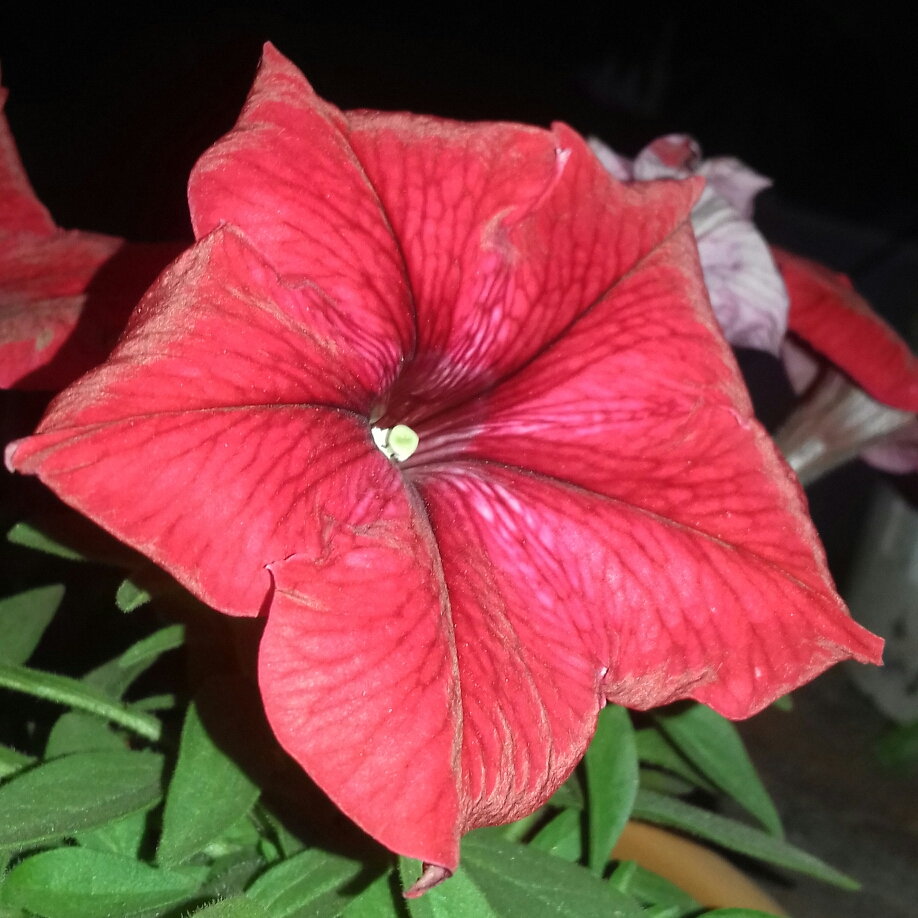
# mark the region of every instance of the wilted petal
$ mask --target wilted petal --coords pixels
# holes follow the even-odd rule
[[[231,614],[256,615],[271,585],[265,566],[303,549],[303,539],[316,539],[335,498],[319,485],[332,472],[344,479],[352,457],[372,450],[384,467],[387,461],[373,447],[366,419],[374,390],[392,376],[401,356],[394,341],[380,341],[372,360],[353,353],[333,311],[309,284],[297,288],[284,283],[253,249],[230,230],[219,230],[165,273],[140,305],[126,336],[107,364],[85,377],[55,401],[35,436],[9,447],[9,467],[36,473],[66,501],[145,553],[208,603]]]
[[[701,148],[689,135],[673,134],[661,137],[651,143],[640,152],[634,162],[634,176],[636,180],[644,181],[669,178],[685,179],[696,171],[701,161]]]
[[[905,425],[894,433],[886,436],[879,442],[862,449],[860,455],[862,459],[880,470],[896,474],[906,474],[918,471],[918,418],[913,417],[910,423]]]
[[[234,129],[203,155],[194,168],[189,183],[189,201],[195,236],[201,238],[223,222],[234,224],[287,282],[310,284],[353,322],[368,342],[394,336],[407,353],[413,344],[412,309],[399,249],[378,198],[342,131],[345,127],[342,113],[316,95],[300,71],[268,43],[251,92]]]
[[[787,327],[788,301],[786,289],[766,243],[751,221],[753,197],[771,182],[733,158],[702,160],[700,146],[688,135],[674,134],[659,138],[642,150],[634,161],[629,177],[639,181],[666,179],[684,180],[693,175],[704,175],[708,184],[690,215],[711,303],[724,334],[732,345],[760,349],[777,355]],[[618,178],[623,170],[618,163],[629,163],[594,139],[591,145],[607,169]]]
[[[815,262],[774,247],[772,253],[782,274],[790,296],[789,330],[847,374],[874,399],[888,406],[911,412],[918,412],[918,360],[907,345],[855,290],[846,275],[836,273]]]
[[[696,172],[705,178],[709,187],[731,205],[743,219],[752,221],[755,197],[764,190],[772,186],[772,180],[756,172],[741,161],[732,157],[717,157],[701,161]]]
[[[787,327],[788,299],[786,288],[771,256],[768,245],[752,223],[731,206],[725,199],[707,187],[690,215],[706,284],[715,314],[727,340],[735,346],[755,348],[777,355]]]
[[[853,458],[865,448],[873,446],[880,461],[894,466],[904,463],[908,466],[901,471],[910,471],[915,467],[916,449],[914,430],[918,424],[913,413],[889,407],[876,401],[844,375],[830,367],[825,367],[804,401],[792,413],[775,435],[775,442],[804,485],[811,483],[829,471]],[[888,438],[892,438],[898,445],[887,454],[883,450]]]
[[[628,182],[634,180],[633,161],[617,153],[596,137],[590,136],[587,140],[589,146],[608,173],[621,182]]]
[[[513,124],[466,125],[410,115],[348,114],[349,137],[383,203],[402,248],[414,296],[418,323],[418,355],[391,396],[401,412],[393,420],[409,423],[487,387],[531,358],[685,219],[700,190],[698,183],[657,183],[622,185],[611,181],[581,137],[560,123],[551,132]]]

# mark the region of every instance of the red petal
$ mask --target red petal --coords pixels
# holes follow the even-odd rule
[[[374,448],[366,420],[372,393],[392,377],[401,357],[394,345],[378,344],[375,362],[354,359],[347,349],[347,333],[337,327],[334,314],[312,288],[287,286],[235,233],[222,229],[190,251],[160,278],[138,309],[126,336],[107,364],[87,376],[56,400],[35,436],[11,446],[7,463],[20,471],[36,473],[65,500],[164,567],[204,601],[230,614],[257,615],[270,585],[265,566],[303,549],[303,539],[318,539],[328,495],[317,485],[333,466],[343,466],[337,474],[347,480],[349,457],[371,449],[384,468],[388,463]]]
[[[337,500],[335,519],[328,518],[322,549],[270,566],[277,585],[260,650],[259,680],[270,724],[283,745],[346,814],[386,846],[402,854],[454,869],[458,861],[460,832],[458,727],[462,720],[452,630],[434,545],[421,503],[406,492],[394,467],[382,476],[367,465],[367,490],[350,504]]]
[[[582,139],[563,124],[550,132],[515,124],[467,124],[401,114],[351,113],[349,139],[379,195],[402,249],[416,303],[419,356],[399,382],[391,407],[393,422],[409,423],[488,386],[529,359],[562,331],[686,217],[702,188],[701,181],[621,185],[612,179]]]
[[[410,299],[398,247],[375,193],[341,131],[344,119],[335,107],[318,98],[299,70],[268,43],[253,87],[235,128],[200,158],[189,181],[189,201],[196,238],[201,238],[224,221],[235,225],[287,282],[310,284],[362,329],[367,341],[395,339],[407,353],[411,348],[414,336]]]
[[[773,247],[772,252],[786,284],[790,298],[789,329],[846,373],[873,398],[891,407],[918,413],[918,360],[899,336],[854,289],[846,275],[832,272],[820,264]]]
[[[445,474],[446,465],[425,466],[448,452],[487,463],[479,474],[490,479],[492,464],[538,475],[571,492],[584,509],[572,515],[587,518],[590,499],[598,514],[647,515],[648,523],[703,547],[703,557],[722,583],[707,649],[711,679],[719,673],[724,685],[705,688],[706,700],[733,716],[747,716],[814,672],[847,655],[877,660],[880,642],[851,621],[835,592],[801,492],[765,433],[754,420],[745,392],[722,339],[715,333],[687,226],[661,246],[551,348],[483,401],[469,405],[430,431],[420,428],[421,443],[411,475]],[[772,663],[743,673],[731,630],[719,621],[764,622],[761,643]],[[681,614],[688,634],[698,630],[696,605],[684,597],[665,610],[671,629],[678,630]],[[611,537],[624,540],[610,554],[630,558],[620,523],[608,522]],[[649,677],[642,706],[665,703],[672,688],[655,698]],[[651,675],[668,653],[670,664],[681,657],[661,645],[660,658],[643,663]],[[753,659],[757,632],[754,627],[742,640]],[[690,553],[699,569],[702,548],[678,548],[684,558]],[[686,575],[687,563],[675,556],[664,563]],[[689,684],[700,677],[691,659],[686,666]],[[825,653],[820,633],[838,645]],[[749,686],[734,700],[732,683]],[[502,568],[516,569],[515,561],[502,558]],[[596,574],[576,577],[577,583],[590,583]],[[681,542],[667,534],[674,555]],[[774,615],[772,632],[762,615]],[[739,589],[746,577],[758,585]],[[421,488],[430,503],[429,484]],[[635,545],[638,559],[646,550]]]
[[[41,235],[49,235],[55,232],[56,227],[49,213],[36,197],[25,172],[3,111],[8,94],[7,90],[0,86],[0,245],[7,234],[30,233]]]

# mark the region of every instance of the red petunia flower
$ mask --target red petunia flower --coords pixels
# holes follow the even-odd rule
[[[163,274],[141,303],[110,360],[57,398],[36,434],[7,448],[10,468],[39,475],[58,495],[166,568],[202,600],[230,615],[267,615],[258,676],[269,721],[282,743],[346,813],[389,848],[429,864],[422,887],[455,869],[464,831],[521,817],[545,801],[581,758],[607,700],[642,708],[693,697],[732,717],[747,716],[844,657],[879,662],[882,642],[852,621],[834,589],[798,484],[755,419],[734,362],[710,309],[688,218],[701,182],[617,183],[579,136],[560,123],[549,131],[513,124],[466,124],[406,114],[341,112],[317,97],[300,72],[270,45],[237,126],[195,166],[188,193],[197,244]]]
[[[918,360],[908,346],[856,291],[848,278],[819,264],[775,247],[771,250],[786,284],[790,298],[789,335],[782,347],[782,358],[795,391],[808,394],[808,400],[797,409],[776,437],[782,449],[804,482],[812,481],[827,470],[859,454],[871,464],[889,472],[903,473],[918,470]]]
[[[132,244],[113,236],[59,229],[31,189],[3,112],[7,91],[0,86],[0,388],[60,390],[83,373],[105,360],[119,337],[134,306],[158,274],[185,246],[176,243],[156,244]]]

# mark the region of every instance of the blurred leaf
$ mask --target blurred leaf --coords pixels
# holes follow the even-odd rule
[[[520,841],[536,826],[546,818],[547,807],[543,806],[535,810],[527,816],[499,828],[506,839],[513,841]]]
[[[318,849],[309,849],[269,869],[248,888],[246,895],[266,908],[271,918],[288,918],[304,914],[312,918],[334,918],[352,897],[341,890],[350,885],[364,867],[361,863]]]
[[[420,897],[405,900],[411,918],[499,918],[481,891],[460,864],[449,880],[429,890]],[[422,864],[418,861],[400,857],[400,872],[403,889],[408,889],[420,877]]]
[[[650,727],[635,731],[635,739],[639,760],[648,764],[663,768],[682,778],[695,786],[714,793],[715,787],[699,771],[686,760],[657,728]]]
[[[650,791],[639,790],[633,812],[634,818],[682,830],[748,856],[809,875],[846,889],[858,890],[859,884],[814,856],[766,833],[675,799],[656,794]]]
[[[0,661],[15,664],[24,664],[36,648],[46,628],[54,617],[65,592],[64,585],[57,584],[33,589],[0,600]]]
[[[186,873],[158,869],[132,859],[80,847],[64,847],[43,852],[26,859],[12,870],[0,890],[0,900],[5,904],[24,908],[44,918],[109,918],[162,909],[180,904],[194,894],[201,882]]]
[[[119,666],[124,669],[131,668],[139,662],[153,662],[164,653],[182,646],[185,641],[185,626],[180,624],[175,624],[161,629],[144,639],[136,643],[123,653],[119,659]]]
[[[149,752],[80,752],[53,760],[17,775],[0,787],[0,845],[23,845],[66,836],[100,826],[155,803],[161,795],[162,756]]]
[[[684,796],[696,790],[695,786],[681,778],[663,771],[647,768],[641,768],[639,774],[639,787],[671,796]]]
[[[182,733],[177,764],[168,790],[163,818],[163,828],[157,852],[157,862],[166,866],[179,864],[200,851],[250,810],[258,798],[259,789],[234,761],[215,745],[200,720],[196,707],[193,703],[188,709]]]
[[[101,750],[117,751],[124,750],[126,746],[125,739],[110,729],[107,721],[91,714],[80,711],[69,711],[59,717],[51,729],[45,748],[44,759],[50,759],[71,753]]]
[[[159,720],[148,714],[132,710],[126,706],[110,699],[92,686],[71,678],[11,664],[0,663],[0,686],[92,713],[117,723],[129,730],[156,742],[160,737],[162,728]]]
[[[783,838],[783,830],[779,816],[748,755],[735,726],[725,718],[705,705],[694,703],[677,713],[657,715],[655,719],[668,738],[691,763],[718,787],[748,811],[773,835]]]
[[[400,890],[396,888],[394,871],[389,871],[372,883],[358,895],[350,901],[340,914],[341,918],[407,918],[406,900],[402,898]]]
[[[151,711],[170,710],[176,707],[177,701],[175,694],[168,693],[150,696],[136,701],[130,704],[131,709],[137,711]]]
[[[775,918],[774,914],[752,909],[742,908],[721,908],[704,912],[698,918]]]
[[[244,896],[239,895],[217,901],[205,906],[193,913],[192,918],[268,918],[268,913],[260,905]]]
[[[32,757],[19,752],[11,747],[0,745],[0,780],[12,774],[33,763],[36,760]]]
[[[584,796],[579,777],[579,773],[576,769],[570,776],[556,791],[548,801],[548,805],[564,809],[568,808],[582,810],[585,804]]]
[[[7,533],[7,540],[14,544],[40,551],[66,559],[81,561],[86,560],[82,554],[47,535],[30,523],[21,522],[14,525]]]
[[[477,830],[464,837],[462,845],[462,861],[465,871],[483,893],[493,911],[501,918],[641,918],[643,912],[634,900],[605,883],[584,868],[536,850],[506,840],[499,831]]]
[[[687,893],[668,880],[651,871],[645,869],[633,861],[621,862],[610,878],[610,882],[623,892],[627,893],[643,904],[675,907],[678,914],[695,914],[703,907]]]
[[[583,836],[582,815],[579,811],[571,809],[562,811],[543,827],[532,839],[529,844],[536,849],[556,856],[573,863],[581,859],[583,851]]]
[[[142,606],[151,600],[151,596],[149,592],[136,584],[131,578],[126,578],[119,586],[116,593],[115,602],[120,611],[127,613],[134,611]]]
[[[679,918],[684,913],[676,906],[655,905],[647,908],[642,913],[645,918]]]
[[[882,736],[876,745],[876,753],[881,762],[887,767],[901,771],[908,771],[918,765],[918,723],[895,726]]]
[[[630,814],[638,786],[638,761],[633,729],[628,711],[621,706],[609,704],[599,714],[596,732],[584,758],[587,788],[589,844],[588,853],[590,869],[599,877],[609,864],[609,856]]]
[[[97,667],[85,675],[81,681],[119,700],[135,680],[155,663],[163,653],[180,646],[184,643],[184,626],[180,625],[168,626],[137,642],[117,657]]]
[[[793,709],[793,695],[789,693],[773,701],[770,706],[785,713],[790,713]]]

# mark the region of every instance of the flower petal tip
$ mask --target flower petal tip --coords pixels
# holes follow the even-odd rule
[[[404,894],[405,898],[411,899],[418,898],[428,891],[451,877],[454,872],[441,865],[425,863],[422,874],[419,878]]]

